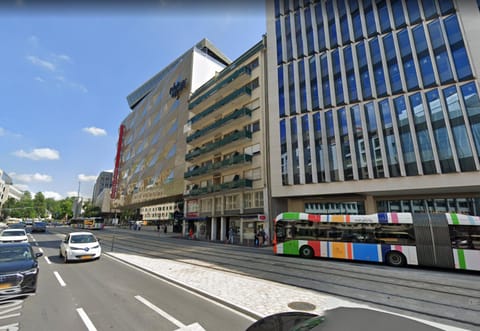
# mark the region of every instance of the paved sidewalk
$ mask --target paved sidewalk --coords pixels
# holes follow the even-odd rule
[[[240,311],[256,319],[281,312],[301,310],[320,315],[326,310],[341,307],[371,308],[367,305],[362,305],[318,292],[281,284],[225,271],[214,270],[201,266],[166,259],[152,258],[128,254],[108,252],[104,253],[122,261],[154,274],[196,292],[204,295],[216,301]],[[443,330],[459,331],[463,329],[417,319],[413,319]]]

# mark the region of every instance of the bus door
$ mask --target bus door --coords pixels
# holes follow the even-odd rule
[[[413,214],[417,254],[419,265],[440,267],[449,268],[454,268],[454,261],[447,221],[444,214],[417,214]]]

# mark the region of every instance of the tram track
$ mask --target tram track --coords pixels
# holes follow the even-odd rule
[[[442,279],[435,276],[436,281],[424,279],[413,279],[402,270],[390,267],[370,269],[373,265],[366,264],[346,263],[341,261],[307,260],[271,255],[268,260],[261,258],[257,260],[258,256],[266,256],[239,246],[213,246],[207,243],[195,242],[187,245],[177,244],[172,240],[159,240],[159,236],[147,235],[133,238],[129,233],[116,235],[114,251],[140,255],[149,257],[170,259],[197,266],[265,279],[316,291],[373,305],[379,308],[429,316],[439,320],[451,320],[480,330],[480,288],[471,289],[463,280]],[[101,233],[102,245],[107,248],[111,246],[113,235],[106,233]],[[422,275],[422,270],[411,270],[415,276]],[[295,261],[295,268],[292,268],[292,261]]]

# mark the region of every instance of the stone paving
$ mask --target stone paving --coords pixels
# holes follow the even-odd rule
[[[354,307],[371,308],[367,305],[362,305],[336,297],[309,290],[299,288],[226,271],[214,270],[198,265],[198,261],[195,261],[196,265],[188,264],[188,260],[172,260],[146,257],[120,253],[105,253],[111,256],[159,276],[172,282],[204,295],[216,301],[241,311],[247,315],[255,318],[259,318],[281,312],[299,310],[305,307],[304,311],[320,315],[326,310],[338,307]],[[442,324],[415,319],[442,330],[459,331],[464,329],[448,326]]]

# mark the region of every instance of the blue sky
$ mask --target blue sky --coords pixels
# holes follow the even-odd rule
[[[225,5],[202,2],[203,6],[181,5],[169,7],[165,1],[159,1],[157,6],[147,2],[143,6],[68,7],[48,6],[31,8],[25,0],[16,2],[10,7],[0,7],[0,73],[1,108],[0,113],[0,168],[12,177],[16,186],[33,193],[42,192],[47,196],[58,199],[77,194],[80,182],[80,195],[91,198],[94,181],[101,171],[113,169],[119,125],[129,112],[126,96],[203,38],[207,38],[232,61],[259,41],[266,32],[265,8],[263,2],[248,1],[241,5]]]

